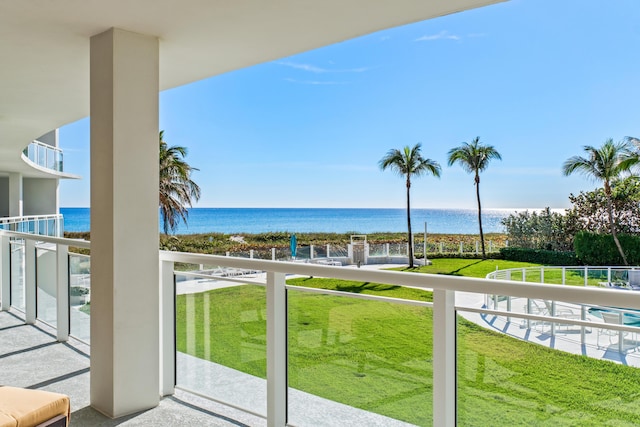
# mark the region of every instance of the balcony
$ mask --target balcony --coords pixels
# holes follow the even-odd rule
[[[525,425],[570,422],[639,422],[635,408],[637,369],[619,364],[576,356],[510,338],[463,319],[478,314],[541,336],[526,323],[542,321],[555,325],[555,336],[548,335],[547,346],[575,329],[613,331],[601,341],[608,352],[618,352],[617,332],[630,342],[639,328],[627,325],[608,325],[598,319],[562,318],[559,312],[544,314],[504,309],[504,297],[493,298],[500,304],[487,308],[484,295],[551,301],[558,307],[565,304],[640,309],[640,293],[624,290],[429,275],[321,265],[160,251],[161,276],[161,393],[166,396],[157,408],[125,418],[123,425],[181,419],[208,425],[403,425]],[[88,367],[91,337],[87,334],[91,303],[90,258],[68,252],[68,247],[91,248],[88,242],[1,232],[2,306],[0,333],[17,346],[7,350],[1,361],[5,384],[43,388],[71,395],[74,421],[91,420],[101,415],[89,407]],[[380,288],[410,287],[417,293],[433,290],[432,299],[392,298],[358,292],[346,292],[303,286],[310,276],[383,284]],[[558,392],[552,408],[537,398],[568,387],[577,392],[568,396]],[[201,264],[224,274],[215,276],[192,272]],[[622,348],[622,361],[636,353],[637,347]],[[533,382],[531,373],[544,374],[544,383]],[[85,299],[72,300],[81,293]]]
[[[61,149],[41,142],[34,139],[23,151],[23,158],[29,162],[42,168],[61,173],[63,172],[63,153]]]
[[[53,214],[51,215],[34,215],[14,217],[0,217],[0,230],[14,231],[24,233],[47,236],[58,237],[62,235],[63,223],[63,216],[60,214]]]

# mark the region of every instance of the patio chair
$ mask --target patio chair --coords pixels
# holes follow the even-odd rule
[[[640,290],[640,270],[631,270],[629,271],[628,272],[628,284],[631,289],[635,291]]]
[[[613,330],[611,329],[598,328],[597,344],[600,348],[600,336],[605,335],[609,337],[609,344],[613,343],[612,337],[617,336],[618,338],[618,346],[620,354],[624,351],[624,338],[630,333],[626,331]],[[619,325],[623,325],[623,313],[616,311],[601,311],[602,318],[605,324]],[[636,344],[634,348],[638,346],[637,337],[636,335],[633,340]]]
[[[537,315],[542,316],[550,316],[549,312],[545,305],[536,300],[531,299],[529,305],[525,306],[525,311],[529,314]],[[532,320],[528,323],[535,329],[539,329],[536,327],[541,326],[540,331],[542,331],[546,322],[541,320]],[[523,325],[527,322],[523,319]]]
[[[568,319],[581,320],[581,314],[574,312],[571,308],[564,306],[559,306],[556,304],[554,313],[553,307],[553,303],[548,300],[543,300],[548,314],[550,316]],[[552,322],[559,326],[564,326],[567,331],[573,325],[566,323],[556,322]]]
[[[579,320],[581,317],[581,315],[574,312],[571,308],[567,307],[559,307],[557,304],[555,308],[555,314],[553,310],[553,305],[551,301],[547,300],[543,300],[549,315],[553,315],[556,317],[560,317],[570,319],[574,319]]]

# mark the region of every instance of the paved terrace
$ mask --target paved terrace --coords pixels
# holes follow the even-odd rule
[[[266,419],[205,399],[177,389],[175,395],[162,399],[158,407],[115,420],[108,418],[89,406],[89,347],[73,338],[67,343],[56,342],[54,330],[45,324],[25,325],[21,312],[13,311],[0,313],[0,384],[62,393],[71,397],[71,426],[266,426]],[[248,409],[258,412],[264,412],[266,407],[266,384],[264,380],[229,369],[225,367],[180,354],[181,375],[197,378],[201,390],[206,390],[209,395],[222,394],[215,387],[221,387],[228,400],[242,403]],[[304,414],[305,418],[299,425],[322,426],[335,426],[338,421],[344,425],[392,427],[405,427],[409,424],[327,400],[306,393],[291,390],[291,413]]]

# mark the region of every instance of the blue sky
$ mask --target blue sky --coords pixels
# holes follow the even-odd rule
[[[412,182],[412,206],[418,208],[475,208],[474,180],[458,166],[447,167],[448,150],[479,135],[481,142],[494,145],[504,160],[493,162],[480,179],[484,208],[568,207],[568,195],[597,186],[580,176],[562,177],[562,161],[581,152],[583,145],[599,145],[608,138],[619,140],[628,135],[640,136],[640,3],[636,0],[514,0],[503,3],[379,32],[309,52],[236,71],[167,91],[160,94],[160,124],[168,144],[188,146],[188,162],[200,169],[193,177],[203,190],[198,207],[405,207],[404,181],[389,171],[381,172],[377,163],[389,149],[422,143],[424,156],[442,163],[442,178],[424,177]],[[83,180],[62,182],[60,196],[62,207],[89,207],[89,122],[87,118],[60,129],[66,171],[83,175]]]

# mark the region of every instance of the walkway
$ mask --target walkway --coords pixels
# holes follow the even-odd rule
[[[266,420],[259,416],[202,398],[183,390],[176,390],[175,395],[162,399],[158,407],[115,420],[110,419],[90,407],[89,398],[89,347],[73,338],[67,343],[56,342],[55,330],[39,322],[35,325],[25,325],[22,313],[13,310],[9,312],[0,312],[0,340],[3,344],[0,353],[0,384],[64,393],[70,397],[72,411],[71,426],[209,426],[213,427],[244,426],[266,426]],[[247,409],[262,414],[266,413],[266,381],[226,367],[178,353],[178,376],[198,386],[198,391],[237,404]],[[290,422],[294,425],[319,427],[340,425],[382,427],[408,427],[410,424],[338,403],[296,390],[291,389],[289,397]]]

